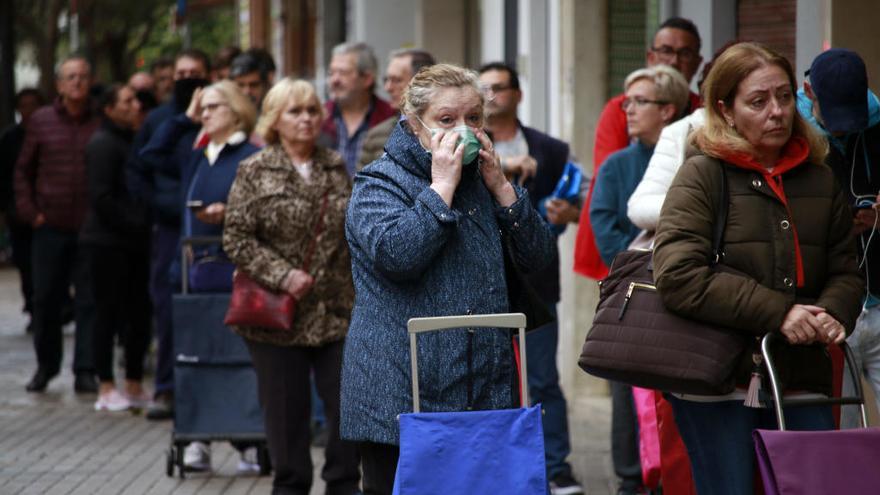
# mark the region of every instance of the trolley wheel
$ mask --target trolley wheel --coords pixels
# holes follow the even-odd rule
[[[166,452],[166,475],[169,477],[173,477],[174,473],[175,455],[175,449],[173,445]]]
[[[179,475],[180,479],[185,479],[184,453],[185,448],[182,444],[178,443],[176,446],[176,463],[178,467]]]
[[[272,466],[268,449],[265,443],[257,446],[257,455],[258,463],[260,467],[260,476],[267,476],[271,474],[272,470]]]

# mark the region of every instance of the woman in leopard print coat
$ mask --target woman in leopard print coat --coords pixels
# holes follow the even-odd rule
[[[245,338],[257,373],[260,399],[264,412],[267,438],[275,472],[273,484],[276,491],[308,492],[312,481],[312,465],[310,457],[310,373],[314,373],[317,390],[324,403],[329,435],[323,475],[330,493],[356,493],[359,481],[358,458],[354,446],[339,439],[339,404],[342,351],[354,298],[350,259],[344,232],[345,213],[351,192],[351,183],[341,157],[334,151],[315,145],[324,112],[314,87],[308,82],[286,78],[275,85],[265,98],[257,131],[262,134],[268,146],[241,163],[229,196],[224,229],[224,248],[237,267],[266,288],[289,293],[298,299],[292,331],[237,326],[234,330]]]

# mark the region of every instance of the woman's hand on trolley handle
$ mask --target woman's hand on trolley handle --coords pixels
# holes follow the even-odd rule
[[[788,312],[781,327],[780,331],[791,344],[810,344],[815,343],[838,344],[846,338],[846,334],[844,326],[821,307],[810,305],[795,304]]]

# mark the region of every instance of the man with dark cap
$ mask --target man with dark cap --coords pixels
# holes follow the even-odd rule
[[[853,209],[854,231],[859,239],[860,261],[867,282],[863,311],[853,332],[847,340],[865,377],[870,381],[880,406],[880,237],[875,235],[878,228],[878,207],[880,187],[880,101],[869,89],[865,64],[857,53],[844,49],[830,49],[816,57],[807,73],[808,78],[798,96],[798,109],[802,116],[813,124],[829,141],[829,153],[826,162],[833,170]],[[844,407],[841,419],[841,427],[853,427],[858,424],[856,408]],[[844,393],[853,388],[849,374],[844,372]]]

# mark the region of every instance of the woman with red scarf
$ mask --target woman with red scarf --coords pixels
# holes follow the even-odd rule
[[[830,168],[823,164],[828,146],[795,111],[796,78],[787,59],[759,44],[741,43],[726,50],[717,60],[703,85],[706,125],[694,132],[690,155],[676,176],[661,211],[654,249],[655,282],[666,307],[685,316],[735,329],[756,343],[764,334],[778,332],[785,338],[774,352],[786,394],[830,395],[832,379],[831,364],[825,345],[841,342],[852,329],[859,312],[863,284],[856,265],[855,245],[851,236],[852,213]],[[754,428],[776,428],[773,411],[746,400],[758,389],[763,372],[753,364],[754,346],[743,354],[735,392],[722,396],[667,395],[689,454],[695,483],[699,494],[752,494],[755,451],[750,436]],[[711,238],[716,209],[721,199],[722,173],[726,177],[729,193],[729,209],[724,235],[722,263],[733,270],[716,270],[710,267]],[[831,408],[816,406],[785,410],[788,429],[816,430],[833,428]]]

